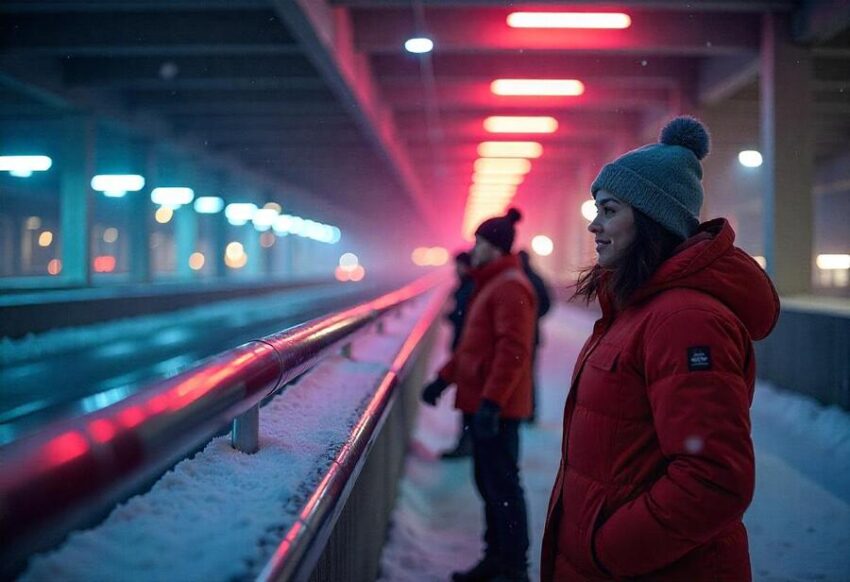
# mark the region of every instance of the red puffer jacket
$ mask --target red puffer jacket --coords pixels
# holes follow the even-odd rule
[[[578,358],[564,414],[562,459],[550,502],[543,543],[541,581],[559,580],[747,581],[751,578],[747,537],[741,518],[751,500],[754,486],[754,456],[750,433],[749,408],[753,394],[755,367],[751,338],[762,339],[772,330],[779,313],[779,298],[765,273],[747,254],[733,246],[734,232],[723,218],[703,224],[636,294],[629,307],[616,314],[607,297],[599,297],[604,312]]]
[[[529,416],[532,408],[531,399],[532,381],[531,358],[537,307],[535,292],[521,269],[518,256],[508,255],[471,272],[475,283],[475,291],[468,306],[466,319],[457,348],[450,359],[438,373],[446,382],[457,384],[456,407],[465,413],[475,413],[484,397],[500,404],[502,418],[522,419]]]

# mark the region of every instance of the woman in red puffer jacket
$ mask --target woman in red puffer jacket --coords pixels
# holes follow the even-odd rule
[[[778,297],[768,277],[753,260],[734,245],[734,232],[724,219],[698,224],[702,195],[700,160],[707,154],[710,140],[704,127],[690,116],[673,119],[662,133],[660,142],[629,152],[603,168],[591,187],[599,213],[588,229],[595,237],[599,263],[579,279],[576,295],[589,301],[598,298],[603,312],[576,363],[564,415],[562,458],[550,501],[544,535],[541,580],[747,581],[751,579],[747,536],[741,517],[751,501],[754,485],[754,461],[749,414],[756,374],[752,340],[767,336],[780,313]]]

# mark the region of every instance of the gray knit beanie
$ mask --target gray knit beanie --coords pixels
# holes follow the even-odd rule
[[[665,126],[660,135],[659,143],[646,145],[623,155],[603,167],[591,186],[591,191],[594,198],[598,190],[607,190],[619,199],[633,206],[670,231],[684,238],[692,236],[699,224],[699,214],[703,199],[701,160],[706,156],[709,150],[710,138],[706,128],[696,119],[686,115],[674,119]]]

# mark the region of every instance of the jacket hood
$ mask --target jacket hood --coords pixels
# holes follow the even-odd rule
[[[640,301],[667,289],[682,288],[697,290],[712,296],[728,307],[745,326],[754,340],[765,338],[774,327],[778,318],[780,305],[778,294],[766,273],[747,253],[734,246],[735,234],[727,220],[721,218],[709,221],[700,225],[695,235],[683,242],[672,257],[663,263],[647,283],[637,291],[634,300]]]

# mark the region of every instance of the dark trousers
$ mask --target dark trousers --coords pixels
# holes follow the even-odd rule
[[[506,568],[526,571],[527,567],[527,554],[529,546],[526,505],[519,475],[519,420],[501,420],[498,436],[491,438],[479,438],[471,423],[471,415],[464,419],[472,431],[473,445],[473,463],[475,483],[485,505],[485,533],[486,555],[500,560]]]

